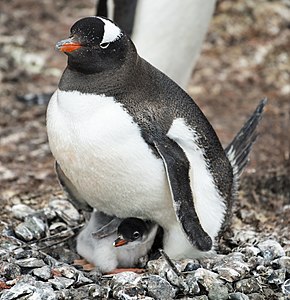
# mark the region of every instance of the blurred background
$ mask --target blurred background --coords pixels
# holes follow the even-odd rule
[[[290,199],[290,162],[289,158],[290,134],[290,0],[267,1],[263,0],[221,0],[216,3],[213,17],[199,57],[189,83],[187,90],[208,118],[217,132],[224,146],[228,144],[254,110],[260,100],[266,96],[269,100],[264,117],[259,128],[260,134],[251,154],[251,161],[241,180],[241,192],[236,207],[236,226],[240,226],[239,219],[245,224],[254,224],[256,230],[260,231],[277,232],[289,240]],[[10,209],[13,204],[22,203],[38,208],[46,205],[51,196],[61,192],[54,171],[54,162],[47,143],[45,120],[47,96],[55,90],[62,72],[66,65],[66,57],[54,50],[55,43],[68,36],[70,27],[76,19],[95,14],[95,1],[58,0],[54,1],[11,0],[0,2],[0,209],[0,221],[11,222]]]

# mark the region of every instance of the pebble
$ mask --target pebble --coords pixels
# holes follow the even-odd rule
[[[249,300],[249,298],[246,294],[239,292],[235,292],[237,293],[233,293],[229,294],[229,300]]]
[[[29,215],[35,213],[35,210],[28,206],[24,204],[17,204],[12,206],[11,210],[13,217],[17,218],[15,219],[23,220]]]
[[[174,298],[176,293],[176,291],[167,280],[164,279],[157,275],[150,275],[143,280],[146,282],[148,293],[149,296],[159,300],[169,300]]]
[[[26,217],[24,222],[19,224],[15,229],[15,233],[17,237],[25,241],[30,241],[34,239],[40,239],[40,238],[45,236],[47,227],[44,221],[38,217],[34,216],[29,216],[27,217]]]
[[[113,277],[112,282],[112,284],[113,286],[117,286],[124,285],[128,283],[132,283],[140,280],[140,275],[137,274],[133,272],[124,272],[117,274]]]
[[[271,272],[267,280],[270,284],[274,284],[278,286],[279,286],[284,283],[284,282],[286,278],[286,269],[279,269],[277,270],[273,270],[269,271]]]
[[[3,290],[0,294],[0,300],[6,300],[23,299],[55,300],[57,299],[52,286],[48,283],[43,282],[35,280],[35,278],[30,275],[23,275],[15,285],[8,290]]]
[[[53,272],[59,273],[60,274],[65,277],[70,279],[75,278],[76,278],[78,273],[79,273],[75,268],[68,265],[63,265],[53,268]]]
[[[248,295],[249,300],[265,300],[265,297],[259,293],[253,293]]]
[[[48,280],[49,284],[50,282],[54,288],[58,290],[65,289],[73,285],[74,284],[74,280],[73,279],[69,279],[64,277],[56,276],[55,278],[49,279]]]
[[[274,240],[265,240],[267,241],[260,242],[257,246],[261,251],[262,256],[268,261],[272,261],[273,259],[285,256],[285,252],[281,245],[276,241]]]
[[[284,257],[281,257],[272,261],[272,266],[275,268],[285,268],[289,274],[290,272],[290,257],[286,256],[282,256]]]
[[[67,224],[71,226],[75,226],[78,225],[80,219],[80,215],[78,211],[68,200],[62,199],[52,199],[49,204],[50,208],[54,210],[59,217]]]
[[[226,286],[217,284],[214,284],[209,288],[208,297],[211,300],[227,300],[229,295],[228,294],[228,290]]]
[[[243,279],[241,280],[236,282],[235,286],[237,291],[247,293],[251,293],[260,291],[260,287],[259,283],[256,278],[252,277],[250,278]]]
[[[223,279],[229,282],[233,282],[243,278],[250,270],[249,266],[248,265],[244,260],[245,255],[239,252],[234,252],[221,259],[220,261],[213,266],[213,271],[215,271],[219,273],[221,279]]]
[[[0,277],[4,277],[9,280],[14,279],[21,275],[21,268],[17,265],[13,263],[2,261],[0,261]]]
[[[253,246],[248,246],[242,249],[243,253],[245,253],[245,255],[249,257],[256,256],[262,251],[257,247]]]
[[[33,275],[37,276],[37,277],[46,281],[51,277],[51,269],[50,267],[45,265],[45,266],[38,268],[37,268],[32,271]]]
[[[50,234],[53,235],[64,231],[68,229],[68,227],[66,223],[62,222],[56,222],[52,224],[49,227]],[[66,235],[61,235],[64,236]]]
[[[283,294],[288,295],[290,295],[290,279],[287,279],[282,285],[281,289],[282,287],[282,290]]]
[[[211,271],[203,268],[199,268],[194,272],[194,276],[197,280],[197,282],[203,286],[208,292],[210,288],[210,287],[214,285],[214,284],[218,285],[222,285],[223,283],[223,281],[218,278],[218,274]]]
[[[45,266],[45,264],[43,260],[42,259],[38,259],[33,257],[29,258],[27,258],[16,260],[15,263],[16,264],[21,267],[28,268],[36,268]]]
[[[189,262],[184,269],[183,272],[191,272],[196,270],[202,267],[199,263],[193,262]]]
[[[152,260],[147,263],[147,268],[150,273],[157,274],[163,278],[166,279],[167,277],[166,275],[169,270],[171,270],[171,267],[169,266],[167,261],[163,258],[160,258],[156,260]],[[182,265],[179,262],[172,260],[178,272],[181,272],[183,268],[182,269]]]
[[[188,293],[192,295],[195,295],[199,293],[200,291],[200,287],[198,283],[197,278],[193,275],[195,274],[188,274],[185,279],[185,283],[187,284],[188,288]]]

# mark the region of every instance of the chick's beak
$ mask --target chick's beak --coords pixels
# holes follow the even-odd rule
[[[63,52],[72,52],[80,48],[81,46],[80,42],[78,42],[74,37],[70,37],[72,38],[65,39],[58,42],[57,41],[56,47],[55,45],[56,50]]]
[[[113,242],[114,247],[118,247],[128,244],[128,241],[121,237],[118,237],[114,242],[114,244]]]

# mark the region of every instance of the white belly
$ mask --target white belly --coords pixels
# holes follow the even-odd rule
[[[172,202],[162,160],[156,157],[152,152],[141,136],[140,129],[129,114],[125,112],[120,104],[114,101],[113,97],[83,94],[76,92],[66,92],[57,90],[50,101],[47,114],[47,128],[50,147],[53,154],[65,174],[72,182],[88,203],[95,208],[109,214],[115,215],[121,218],[132,217],[130,216],[152,219],[162,225],[175,218]]]

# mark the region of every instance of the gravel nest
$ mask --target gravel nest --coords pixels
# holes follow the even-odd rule
[[[170,261],[164,255],[158,259],[147,262],[146,271],[142,274],[137,274],[130,272],[125,272],[115,275],[102,275],[98,270],[86,271],[73,264],[74,260],[80,258],[75,251],[75,237],[84,224],[85,216],[80,212],[64,197],[60,196],[52,198],[48,205],[41,209],[36,210],[24,204],[17,204],[11,207],[11,212],[14,218],[20,221],[16,224],[5,224],[0,243],[0,300],[23,299],[175,299],[226,300],[290,299],[290,249],[287,243],[281,245],[277,240],[248,229],[238,231],[227,242],[223,241],[224,254],[218,254],[212,257],[196,260],[190,259],[178,261]]]

